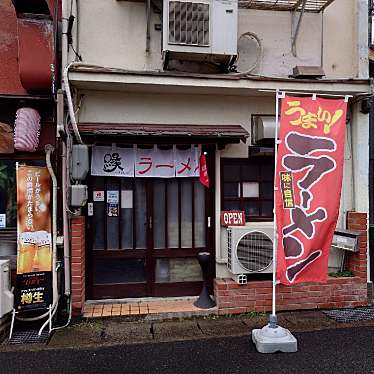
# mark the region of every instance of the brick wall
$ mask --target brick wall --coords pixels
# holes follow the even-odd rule
[[[73,316],[77,316],[81,315],[85,299],[85,217],[82,216],[72,218],[71,223],[71,263],[72,289]]]
[[[333,278],[329,277],[327,284],[322,284],[312,283],[289,286],[277,285],[277,310],[321,309],[353,307],[367,305],[367,285],[366,280],[360,277],[342,278]],[[214,286],[214,292],[219,310],[219,314],[234,314],[254,311],[259,312],[266,312],[271,311],[272,301],[272,281],[258,281],[250,282],[245,285],[240,285],[230,279],[215,279]]]
[[[367,270],[368,218],[366,213],[352,212],[347,212],[347,219],[346,228],[359,232],[359,253],[346,253],[345,269],[353,272],[354,277],[348,278],[328,278],[327,284],[308,283],[291,286],[277,285],[277,310],[319,309],[340,308],[346,308],[367,305],[368,301],[367,292]],[[233,314],[253,311],[260,312],[266,312],[271,310],[272,302],[272,281],[260,281],[250,282],[246,285],[239,285],[230,279],[216,279],[214,283],[214,291],[220,314]]]
[[[367,258],[368,236],[368,217],[366,213],[352,212],[347,212],[347,220],[346,225],[347,229],[351,229],[360,233],[359,240],[359,252],[355,253],[349,253],[346,255],[345,268],[348,270],[352,271],[354,275],[366,280],[367,278]]]

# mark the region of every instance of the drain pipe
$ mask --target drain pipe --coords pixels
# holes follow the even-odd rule
[[[45,145],[46,159],[46,164],[52,180],[52,187],[53,185],[52,194],[52,205],[53,203],[52,210],[52,267],[53,275],[52,279],[53,287],[53,304],[57,306],[58,298],[57,273],[57,244],[56,246],[57,238],[57,179],[51,164],[51,154],[54,150],[53,146],[49,144]]]
[[[61,154],[62,162],[62,203],[63,225],[63,237],[64,259],[64,292],[67,297],[70,297],[71,289],[70,257],[69,227],[68,211],[67,206],[67,197],[68,181],[67,176],[68,154],[68,146],[70,143],[70,137],[68,129],[64,125],[64,99],[62,90],[58,90],[57,95],[57,135],[62,141],[62,156]]]
[[[46,326],[51,323],[52,318],[56,312],[59,298],[57,280],[57,247],[56,243],[57,239],[57,179],[51,164],[51,154],[54,150],[53,146],[49,144],[45,145],[46,158],[46,162],[48,170],[52,180],[52,274],[53,296],[53,303],[51,309],[48,313],[49,317],[42,326],[39,331],[39,336]]]
[[[70,118],[74,134],[77,141],[81,144],[83,144],[82,138],[81,138],[78,127],[75,115],[73,102],[70,87],[68,75],[69,70],[71,66],[76,65],[77,65],[77,63],[71,62],[64,69],[63,73],[64,89],[66,94]],[[78,63],[78,65],[82,65],[80,64]]]

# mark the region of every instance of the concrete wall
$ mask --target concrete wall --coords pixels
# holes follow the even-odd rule
[[[297,58],[291,54],[291,36],[292,14],[288,12],[264,11],[239,9],[238,37],[245,32],[254,32],[260,39],[264,50],[259,67],[252,73],[268,76],[286,77],[292,73],[292,68],[296,65],[320,65],[323,57],[327,77],[355,77],[364,75],[364,61],[358,64],[357,52],[366,53],[362,46],[358,48],[357,37],[365,38],[364,28],[367,32],[367,13],[363,15],[363,4],[368,0],[358,0],[360,7],[352,0],[335,1],[323,14],[305,14],[300,30],[297,46]],[[155,31],[155,25],[161,24],[160,16],[152,11],[150,52],[146,54],[146,11],[144,3],[107,0],[80,0],[79,19],[73,30],[75,48],[79,50],[84,62],[102,66],[122,68],[130,70],[162,70],[161,43],[161,31]],[[241,71],[245,69],[246,63],[250,64],[254,58],[244,53],[240,56],[245,59],[244,65],[240,65]],[[75,57],[70,50],[70,61]],[[255,49],[250,49],[251,53],[255,55]]]
[[[324,15],[323,32],[323,66],[328,77],[335,78],[368,78],[368,0],[340,0],[332,3],[326,10]]]

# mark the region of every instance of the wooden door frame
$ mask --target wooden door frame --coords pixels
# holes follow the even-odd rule
[[[100,257],[101,253],[96,255],[89,244],[90,239],[86,241],[86,283],[87,297],[91,299],[110,298],[137,297],[155,297],[180,296],[191,296],[196,295],[201,291],[202,282],[155,283],[156,262],[157,258],[172,258],[195,257],[201,249],[197,248],[155,250],[153,240],[153,223],[150,229],[150,216],[154,222],[152,193],[153,195],[153,191],[152,178],[146,178],[147,215],[147,250],[126,250],[125,254],[123,250],[110,250],[106,254],[118,258],[145,258],[146,283],[125,283],[105,285],[93,285],[93,265],[95,257]],[[207,164],[209,175],[210,185],[209,189],[205,191],[205,217],[206,221],[210,216],[210,227],[208,227],[208,222],[206,222],[206,248],[203,250],[211,253],[210,266],[208,277],[208,283],[210,291],[213,292],[213,281],[216,272],[215,265],[215,221],[216,217],[215,206],[215,161],[216,145],[205,145],[202,150],[208,152],[207,159]],[[88,219],[86,221],[86,238],[92,238],[91,217],[87,217],[87,208],[84,208],[84,213]],[[89,180],[89,193],[92,199],[92,195],[94,187],[90,175]],[[106,289],[111,286],[111,291],[114,295],[106,296]],[[126,296],[122,295],[126,292]]]

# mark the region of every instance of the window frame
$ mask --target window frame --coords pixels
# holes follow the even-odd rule
[[[262,183],[270,183],[274,186],[274,157],[270,156],[253,156],[255,157],[243,158],[221,158],[221,165],[220,169],[221,181],[221,210],[224,211],[225,202],[233,201],[235,202],[239,201],[240,209],[245,212],[245,203],[252,202],[258,203],[259,211],[258,215],[254,216],[250,216],[246,214],[246,222],[253,221],[269,222],[273,221],[273,214],[265,216],[261,215],[262,211],[262,202],[271,202],[273,207],[274,197],[264,197],[261,187]],[[255,182],[259,183],[259,197],[257,198],[252,197],[248,198],[243,196],[243,182]],[[240,174],[237,181],[233,181],[225,179],[224,170],[226,165],[234,165],[234,164],[240,167]],[[225,197],[225,183],[240,183],[240,197]],[[259,165],[259,175],[253,178],[243,177],[243,166],[252,165]],[[268,166],[273,165],[272,171],[273,171],[271,178],[265,178],[261,166]]]

